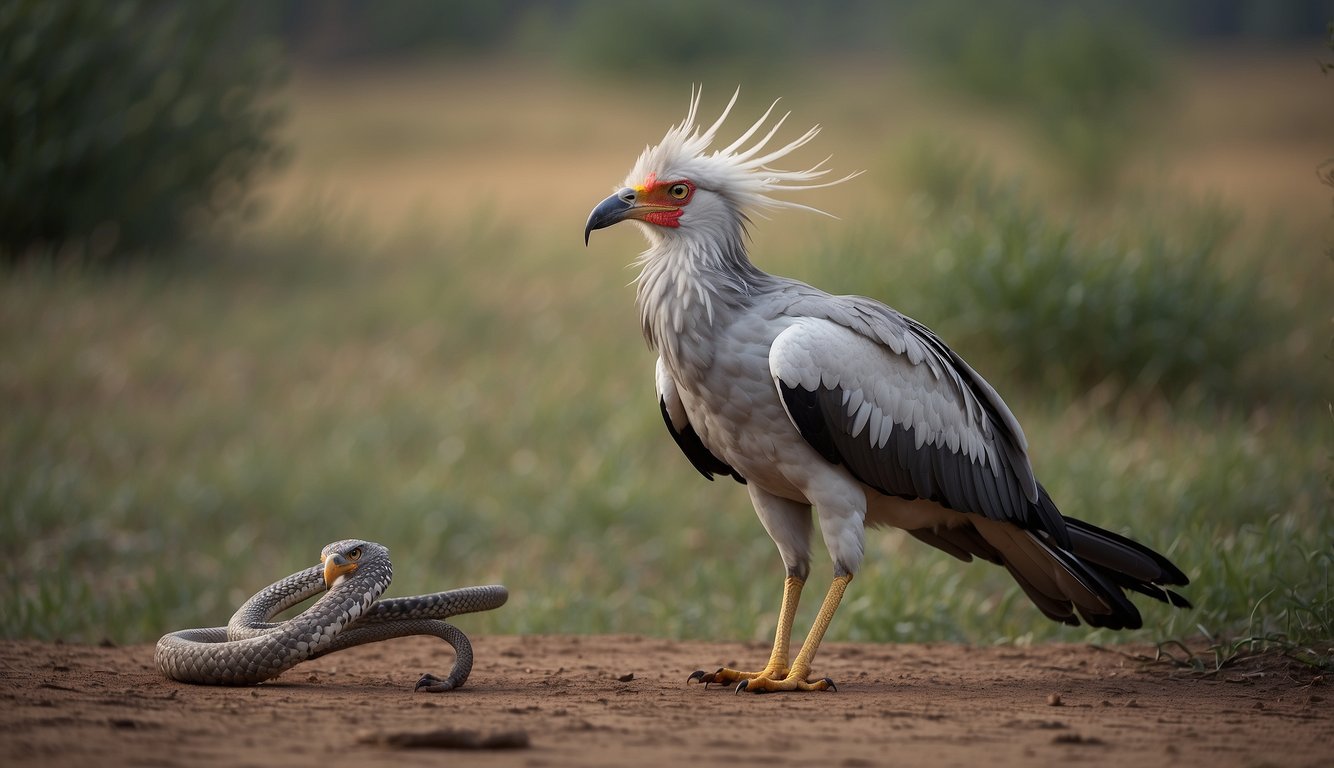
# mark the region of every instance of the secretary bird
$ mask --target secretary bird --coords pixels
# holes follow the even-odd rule
[[[1165,585],[1186,585],[1189,579],[1163,555],[1128,538],[1062,514],[1034,476],[1021,426],[992,386],[926,326],[868,297],[831,295],[800,282],[764,273],[747,255],[748,216],[780,208],[814,209],[770,194],[831,186],[856,176],[821,182],[824,162],[806,170],[776,170],[771,165],[815,138],[818,126],[783,146],[765,150],[787,115],[747,148],[774,111],[774,105],[730,146],[708,152],[739,93],[707,130],[695,125],[700,93],[694,92],[685,120],[641,154],[622,188],[593,208],[584,235],[628,219],[637,223],[650,245],[638,258],[637,305],[647,345],[657,353],[656,388],[667,429],[693,466],[708,479],[726,475],[745,485],[756,512],[780,552],[787,573],[772,655],[760,672],[696,671],[687,682],[731,684],[750,692],[835,689],[831,679],[808,680],[819,644],[863,559],[865,526],[895,526],[965,562],[977,557],[1005,567],[1043,614],[1061,623],[1118,629],[1141,627],[1141,616],[1124,592],[1129,589],[1182,608],[1190,603]],[[833,564],[832,583],[795,660],[789,651],[793,620],[809,569],[813,508]]]

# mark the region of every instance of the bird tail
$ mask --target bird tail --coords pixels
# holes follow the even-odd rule
[[[1142,626],[1141,614],[1125,593],[1127,589],[1177,607],[1192,607],[1188,600],[1168,587],[1189,584],[1187,576],[1163,555],[1131,539],[1074,518],[1062,516],[1069,536],[1069,548],[1057,544],[1053,536],[1000,521],[974,520],[975,527],[1030,598],[1051,619],[1078,626],[1080,617],[1091,626],[1115,629],[1136,629]],[[1039,504],[1056,510],[1045,490],[1039,488]]]
[[[1071,538],[1073,553],[1120,587],[1140,593],[1176,607],[1191,608],[1191,603],[1184,597],[1165,586],[1186,586],[1190,580],[1175,564],[1159,553],[1131,539],[1075,518],[1064,517]]]

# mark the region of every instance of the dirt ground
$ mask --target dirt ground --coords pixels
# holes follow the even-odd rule
[[[0,752],[11,765],[272,766],[329,766],[391,761],[400,765],[645,766],[649,765],[1014,766],[1061,764],[1137,766],[1334,766],[1334,707],[1328,682],[1304,666],[1273,656],[1206,677],[1129,658],[1145,649],[1050,645],[1027,648],[832,643],[821,650],[817,672],[837,681],[838,692],[754,696],[684,683],[691,670],[726,663],[748,667],[768,657],[764,645],[682,642],[631,636],[473,637],[477,660],[465,687],[442,694],[412,693],[412,684],[425,671],[445,672],[451,660],[449,648],[432,639],[412,638],[358,648],[298,666],[271,683],[249,688],[198,687],[168,681],[154,669],[152,646],[104,647],[13,641],[0,643]]]

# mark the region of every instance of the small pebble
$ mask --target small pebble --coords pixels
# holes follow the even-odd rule
[[[1058,693],[1050,693],[1046,700],[1047,705],[1054,707],[1063,705],[1062,696]]]

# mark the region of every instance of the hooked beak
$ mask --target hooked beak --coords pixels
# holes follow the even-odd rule
[[[348,560],[338,553],[333,553],[324,558],[324,581],[327,589],[333,589],[340,579],[356,570],[357,564]]]
[[[633,209],[635,196],[634,190],[627,188],[623,188],[599,203],[590,214],[585,227],[585,243],[587,247],[591,231],[608,227],[625,219]]]
[[[652,203],[638,202],[636,189],[626,187],[608,197],[599,203],[590,214],[585,227],[585,242],[587,246],[591,231],[608,227],[627,219],[644,220],[652,214],[669,213],[670,217],[679,216],[679,207]]]

